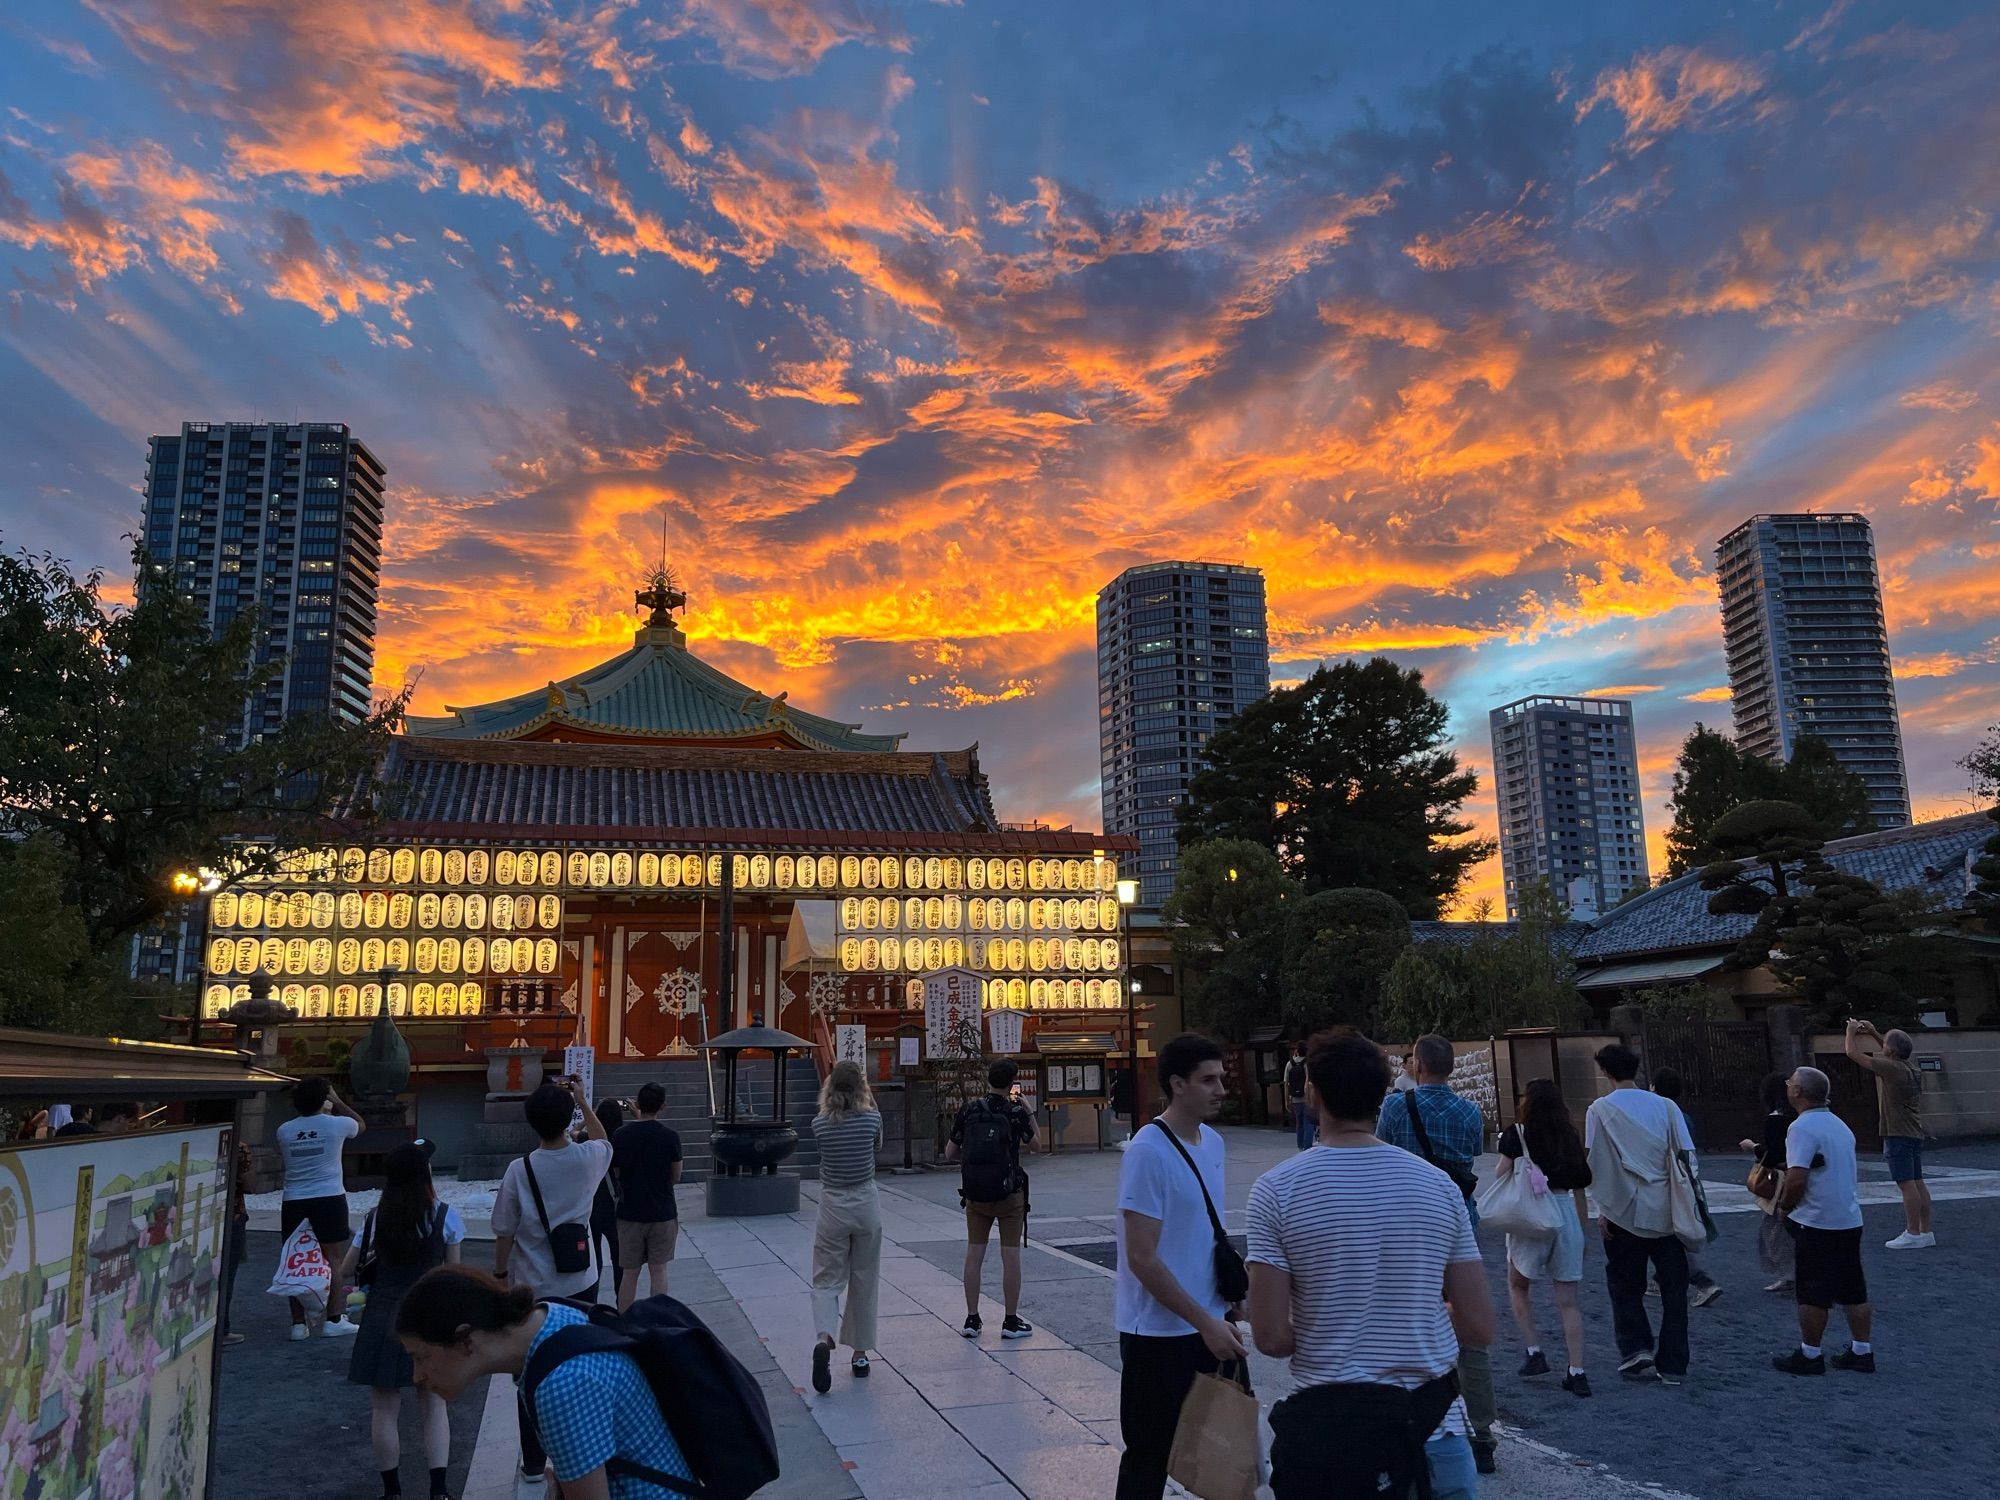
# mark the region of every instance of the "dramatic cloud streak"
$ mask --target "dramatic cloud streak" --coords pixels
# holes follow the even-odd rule
[[[30,0],[0,139],[0,256],[9,270],[6,433],[18,460],[7,538],[116,564],[149,429],[261,411],[348,420],[391,469],[379,683],[421,673],[420,708],[515,690],[599,658],[627,637],[631,583],[666,535],[695,596],[691,628],[720,665],[821,709],[911,730],[914,743],[982,741],[1010,814],[1097,822],[1093,595],[1121,567],[1166,556],[1233,557],[1266,570],[1279,677],[1335,654],[1387,652],[1426,668],[1483,771],[1485,708],[1525,692],[1603,689],[1641,697],[1649,823],[1657,833],[1677,739],[1723,701],[1712,542],[1753,511],[1841,506],[1876,515],[1916,787],[1946,797],[1968,722],[1996,716],[2000,450],[1991,367],[2000,193],[2000,28],[1984,6],[1837,5],[1783,19],[1701,7],[1622,39],[1596,9],[1528,34],[1489,7],[1464,6],[1450,62],[1391,15],[1334,31],[1308,3],[1225,16],[1186,0],[1097,11],[818,0],[558,7],[541,0],[90,0],[86,10]]]

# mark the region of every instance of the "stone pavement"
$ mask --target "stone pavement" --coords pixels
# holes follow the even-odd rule
[[[699,1186],[682,1189],[683,1232],[669,1290],[696,1308],[758,1376],[769,1397],[785,1465],[774,1500],[1108,1496],[1117,1464],[1117,1357],[1109,1258],[1119,1153],[1084,1151],[1034,1158],[1031,1230],[1022,1311],[1038,1332],[1024,1342],[999,1341],[998,1246],[987,1254],[983,1340],[961,1339],[963,1226],[953,1172],[885,1175],[880,1347],[871,1377],[856,1382],[838,1355],[830,1394],[810,1392],[810,1260],[816,1185],[808,1183],[800,1215],[744,1220],[708,1220]],[[1585,1272],[1586,1338],[1599,1397],[1585,1403],[1511,1374],[1520,1354],[1505,1297],[1498,1237],[1483,1235],[1502,1320],[1494,1357],[1504,1434],[1499,1477],[1482,1482],[1481,1500],[1641,1496],[1662,1500],[1749,1500],[1806,1485],[1858,1495],[1909,1494],[1908,1476],[1940,1464],[1966,1483],[1952,1493],[2000,1493],[2000,1469],[1982,1436],[1986,1352],[2000,1339],[2000,1302],[1982,1294],[1993,1272],[1979,1252],[2000,1224],[2000,1149],[1988,1146],[1935,1152],[1941,1250],[1900,1256],[1877,1249],[1897,1225],[1879,1163],[1868,1163],[1868,1271],[1876,1283],[1883,1376],[1798,1382],[1767,1372],[1765,1361],[1791,1338],[1790,1302],[1758,1292],[1741,1158],[1712,1157],[1706,1167],[1724,1236],[1707,1257],[1729,1294],[1713,1308],[1694,1311],[1695,1378],[1681,1391],[1621,1385],[1614,1376],[1599,1252],[1593,1247]],[[232,1496],[360,1500],[375,1493],[366,1469],[366,1397],[351,1388],[315,1407],[313,1381],[338,1382],[331,1353],[312,1343],[233,1351],[225,1365],[224,1442]],[[460,1453],[476,1419],[464,1500],[515,1500],[512,1383],[499,1379],[453,1413]],[[1230,1128],[1226,1217],[1237,1232],[1251,1181],[1292,1150],[1288,1133]],[[1266,1407],[1290,1388],[1283,1364],[1253,1355],[1253,1380]],[[261,1297],[254,1267],[276,1256],[273,1236],[255,1247],[237,1303]],[[315,1490],[283,1476],[282,1454],[312,1452]],[[278,1430],[255,1433],[245,1406],[268,1417],[272,1390],[283,1391]],[[1798,1458],[1777,1439],[1804,1430],[1817,1434]],[[1554,1320],[1544,1291],[1536,1297],[1546,1341]],[[465,1205],[475,1239],[485,1236],[484,1214]],[[467,1262],[487,1263],[485,1247],[469,1245]]]

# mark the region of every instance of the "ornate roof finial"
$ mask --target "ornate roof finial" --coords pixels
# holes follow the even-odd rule
[[[650,629],[673,628],[673,612],[686,608],[687,596],[678,586],[674,574],[663,564],[649,576],[649,587],[635,593],[635,605],[650,611],[645,625]]]

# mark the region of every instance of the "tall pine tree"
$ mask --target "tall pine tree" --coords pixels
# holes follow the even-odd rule
[[[1864,782],[1839,762],[1825,740],[1807,734],[1796,740],[1791,762],[1778,765],[1745,750],[1727,736],[1698,722],[1682,744],[1668,805],[1674,819],[1666,837],[1668,879],[1708,865],[1720,855],[1709,834],[1719,820],[1734,808],[1755,801],[1785,801],[1798,805],[1817,826],[1824,841],[1874,830]]]
[[[1425,690],[1420,673],[1379,658],[1322,667],[1300,685],[1276,691],[1244,711],[1214,737],[1178,814],[1182,847],[1220,838],[1246,839],[1271,850],[1287,873],[1309,890],[1362,886],[1389,894],[1412,919],[1434,919],[1455,895],[1470,869],[1495,851],[1492,841],[1466,838],[1474,826],[1460,815],[1477,782],[1446,747],[1448,710]]]

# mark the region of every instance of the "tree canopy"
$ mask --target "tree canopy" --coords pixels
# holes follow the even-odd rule
[[[1308,1035],[1336,1024],[1373,1031],[1383,979],[1411,941],[1410,922],[1399,902],[1384,892],[1359,887],[1316,891],[1291,903],[1284,929],[1282,981],[1284,1014],[1287,1024]]]
[[[1269,849],[1250,841],[1222,839],[1191,846],[1181,852],[1175,889],[1162,913],[1172,930],[1184,991],[1186,1023],[1233,1040],[1242,1040],[1257,1025],[1275,1023],[1282,1010],[1281,972],[1286,906],[1298,892]]]
[[[1448,710],[1425,690],[1421,674],[1379,657],[1364,664],[1346,662],[1319,668],[1303,683],[1276,691],[1243,711],[1213,738],[1177,816],[1183,849],[1220,839],[1247,840],[1272,852],[1286,873],[1308,891],[1362,886],[1388,894],[1411,919],[1435,919],[1455,895],[1470,869],[1493,853],[1492,841],[1466,838],[1474,826],[1460,815],[1477,782],[1446,746]]]
[[[282,668],[282,660],[257,660],[261,631],[253,611],[213,633],[194,604],[170,587],[144,587],[132,607],[106,601],[100,573],[79,574],[58,558],[0,555],[0,815],[21,846],[12,851],[6,874],[15,893],[31,892],[51,934],[36,949],[50,985],[84,984],[86,969],[116,967],[128,935],[184,899],[172,886],[176,872],[214,871],[225,877],[276,869],[281,851],[329,834],[328,811],[377,762],[403,710],[403,696],[383,703],[358,725],[322,715],[293,714],[273,735],[246,735],[246,706]]]
[[[1668,804],[1674,818],[1666,837],[1668,878],[1677,877],[1719,857],[1709,833],[1722,816],[1746,802],[1785,801],[1799,805],[1820,831],[1822,841],[1874,830],[1865,786],[1860,777],[1841,765],[1824,740],[1807,734],[1796,741],[1791,762],[1779,766],[1745,750],[1726,735],[1697,722],[1681,747]]]

